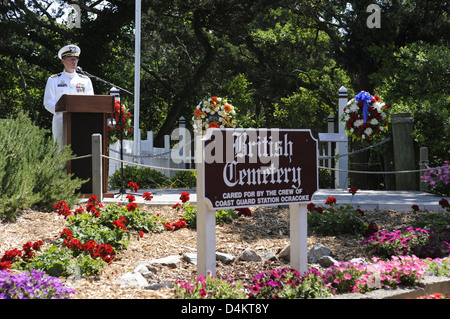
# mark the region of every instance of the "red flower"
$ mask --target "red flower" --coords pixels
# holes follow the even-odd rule
[[[128,182],[130,183],[126,186],[128,187],[134,191],[135,192],[136,192],[140,189],[139,188],[137,184],[133,182]]]
[[[117,230],[120,229],[124,229],[122,230],[126,231],[126,227],[125,226],[123,220],[119,220],[121,219],[113,221],[113,225],[115,226]]]
[[[316,212],[318,212],[320,214],[324,213],[323,212],[323,208],[321,207],[317,207],[315,208]]]
[[[40,248],[44,243],[40,240],[39,240],[34,243],[33,244],[33,249],[35,250],[39,250]]]
[[[130,203],[136,200],[135,196],[133,195],[128,194],[126,197]]]
[[[137,209],[137,204],[133,202],[134,203],[130,203],[127,205],[127,209],[128,211],[132,211],[136,209]]]
[[[83,207],[80,207],[76,209],[75,208],[74,215],[80,215],[84,213],[84,211]]]
[[[190,196],[189,192],[183,192],[179,195],[181,195],[180,198],[180,200],[184,203],[188,201],[189,201],[190,198],[188,197]]]
[[[9,262],[13,261],[16,257],[21,257],[22,255],[22,251],[21,251],[16,248],[12,250],[10,250],[5,252],[3,256],[0,260],[0,262]]]
[[[375,223],[371,222],[368,227],[366,231],[366,236],[368,237],[374,234],[378,231],[378,227]]]
[[[66,229],[62,229],[64,230],[60,232],[61,238],[68,239],[74,238],[73,237],[71,230],[64,228]]]
[[[179,207],[181,207],[181,204],[179,203],[177,203],[173,205],[173,208],[176,209]]]
[[[175,231],[182,228],[187,228],[186,219],[182,218],[180,218],[179,221],[175,222],[171,224],[168,222],[163,224],[166,228],[167,230],[171,231]]]
[[[137,232],[139,233],[139,237],[142,238],[144,235],[142,231]]]
[[[364,216],[365,214],[363,210],[362,212],[362,210],[358,208],[357,211],[358,212],[359,212],[361,216]]]
[[[415,204],[411,206],[412,209],[417,212],[418,211],[420,210],[418,205]]]
[[[6,262],[0,262],[0,270],[7,270],[11,268],[11,263],[8,261],[4,261]]]
[[[447,208],[450,207],[450,205],[448,201],[444,198],[443,198],[439,201],[439,205],[443,208]]]
[[[328,205],[336,204],[337,201],[335,197],[331,197],[330,195],[327,199],[325,204]]]
[[[96,252],[99,246],[94,240],[91,240],[87,242],[83,245],[83,250],[88,252],[92,254],[90,255],[95,258],[94,255]]]
[[[307,206],[307,210],[311,212],[311,211],[315,210],[315,204],[313,203],[309,203]]]
[[[239,211],[238,212],[238,216],[242,216],[251,217],[252,215],[251,210],[248,208],[239,208],[235,210]]]
[[[353,195],[355,195],[358,190],[359,189],[355,186],[351,187],[350,187],[348,191]]]
[[[61,202],[54,204],[54,209],[58,211],[58,215],[61,215],[65,217],[69,216],[72,214],[70,210],[65,201],[61,201]]]
[[[144,200],[149,201],[153,200],[152,199],[151,193],[149,192],[145,192],[143,195]]]

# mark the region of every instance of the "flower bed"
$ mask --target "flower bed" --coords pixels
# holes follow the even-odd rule
[[[185,287],[197,286],[195,296],[191,296],[189,291],[183,291],[183,287],[178,287],[178,297],[189,298],[213,298],[220,294],[221,298],[229,294],[255,298],[312,298],[330,294],[358,291],[364,292],[385,287],[395,287],[399,285],[414,285],[424,275],[450,275],[448,258],[429,258],[419,259],[414,256],[402,256],[382,260],[376,259],[367,265],[357,262],[342,262],[326,270],[313,268],[305,275],[301,275],[286,267],[281,262],[259,265],[236,263],[227,267],[219,269],[220,278],[190,279],[195,272],[193,268],[168,271],[165,280],[176,280]],[[29,241],[23,248],[9,251],[4,260],[14,258],[13,265],[28,265],[32,263],[43,265],[50,260],[68,262],[78,259],[81,265],[97,276],[117,277],[117,273],[109,271],[105,275],[105,269],[117,269],[117,253],[122,254],[122,262],[127,260],[126,269],[130,264],[128,251],[136,251],[140,256],[143,252],[137,248],[139,244],[146,245],[145,250],[163,243],[167,238],[171,243],[162,250],[167,254],[170,246],[173,252],[180,253],[180,248],[191,240],[195,241],[195,231],[184,227],[177,228],[177,232],[166,233],[165,220],[157,214],[150,213],[151,209],[142,215],[138,206],[129,206],[135,200],[130,194],[128,205],[103,207],[92,199],[83,212],[79,209],[71,210],[61,203],[55,207],[59,213],[69,223],[58,239],[59,244],[39,254],[40,245],[39,241]],[[288,222],[279,225],[279,210],[267,210],[257,213],[246,209],[240,218],[232,219],[232,224],[218,224],[218,243],[228,234],[242,233],[242,236],[260,236],[267,232],[280,232],[288,227]],[[319,217],[332,213],[338,215],[341,208],[344,212],[348,209],[345,205],[339,205],[330,197]],[[184,207],[191,207],[188,193],[183,193],[180,200],[185,202],[166,216],[180,221],[180,214],[185,214]],[[353,240],[357,249],[349,247],[351,252],[362,251],[356,236],[349,231],[344,239],[344,246]],[[98,241],[89,236],[99,236],[84,226],[95,221],[104,239]],[[113,250],[104,250],[107,261],[103,260],[102,255],[95,244],[89,240],[104,244],[110,244]],[[374,215],[356,210],[351,213],[363,218],[366,225]],[[231,238],[218,247],[222,250],[232,244]],[[250,224],[258,228],[242,230],[238,228]],[[433,219],[432,225],[440,225],[442,220]],[[134,242],[133,250],[126,249],[130,241]],[[148,232],[148,242],[141,235]],[[325,241],[326,234],[316,237]],[[329,242],[337,242],[338,238],[332,237]],[[252,271],[246,276],[241,276],[244,271]],[[180,236],[180,242],[174,241],[175,236]],[[266,243],[273,243],[278,240],[269,239]],[[258,273],[256,267],[264,267]],[[315,238],[313,229],[310,238]],[[102,241],[117,236],[111,241]],[[151,194],[146,194],[147,198],[151,199]],[[423,212],[424,217],[430,213]],[[58,266],[53,266],[56,272]],[[22,256],[28,256],[23,260]]]

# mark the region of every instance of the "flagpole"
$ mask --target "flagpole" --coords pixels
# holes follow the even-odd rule
[[[134,147],[133,147],[135,155],[140,155],[140,136],[139,120],[139,116],[140,88],[140,53],[141,31],[141,0],[136,0],[135,5],[135,76],[134,80],[135,84],[134,91]]]

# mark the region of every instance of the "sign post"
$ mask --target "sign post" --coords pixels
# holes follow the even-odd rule
[[[196,144],[197,172],[197,221],[198,251],[197,264],[199,274],[204,275],[208,272],[215,275],[215,210],[259,206],[290,205],[291,266],[302,272],[307,271],[307,252],[306,248],[307,230],[307,205],[318,188],[317,140],[312,137],[310,130],[258,129],[209,129],[201,142]]]
[[[215,227],[216,223],[215,216],[215,210],[212,210],[207,204],[204,198],[204,186],[203,182],[204,174],[203,148],[201,142],[201,135],[197,134],[195,138],[196,145],[195,150],[197,181],[197,263],[197,271],[199,275],[206,276],[209,271],[213,277],[215,274]]]

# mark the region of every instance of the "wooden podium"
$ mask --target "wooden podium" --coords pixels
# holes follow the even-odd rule
[[[63,145],[70,145],[73,153],[77,156],[88,155],[92,153],[92,145],[91,138],[92,134],[98,133],[102,135],[102,153],[108,155],[107,130],[107,120],[114,111],[114,97],[111,95],[63,95],[56,104],[55,112],[63,112]],[[89,181],[83,184],[81,188],[81,193],[85,195],[92,195],[92,158],[88,158],[78,159],[70,162],[67,171],[75,176],[84,180],[89,179]],[[107,159],[103,158],[103,192],[107,193],[108,175],[108,163]]]

